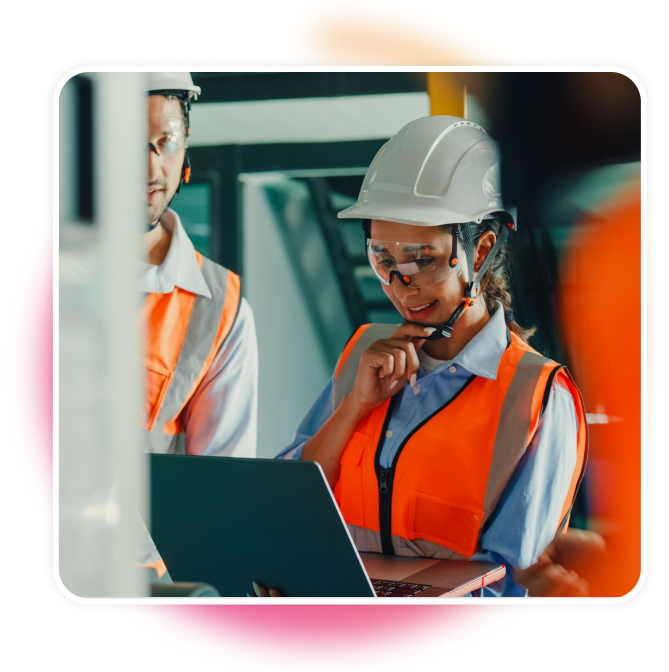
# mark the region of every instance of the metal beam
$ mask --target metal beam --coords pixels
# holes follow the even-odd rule
[[[303,98],[419,92],[427,91],[426,73],[418,72],[229,72],[220,73],[193,72],[192,76],[195,84],[201,87],[202,91],[197,103],[269,100]]]
[[[367,319],[366,311],[358,291],[352,268],[348,262],[346,249],[339,228],[339,224],[335,214],[330,207],[329,198],[329,189],[325,178],[303,178],[310,190],[315,211],[323,233],[351,320],[355,328],[366,323]]]

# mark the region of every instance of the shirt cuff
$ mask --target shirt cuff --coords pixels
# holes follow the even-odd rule
[[[306,443],[306,441],[297,446],[288,450],[277,455],[276,459],[293,460],[300,460],[302,455],[303,448]]]

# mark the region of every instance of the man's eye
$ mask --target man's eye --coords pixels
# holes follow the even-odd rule
[[[160,154],[164,154],[168,156],[175,154],[179,150],[180,146],[180,139],[179,135],[174,134],[172,135],[167,135],[163,136],[158,140],[157,145]]]

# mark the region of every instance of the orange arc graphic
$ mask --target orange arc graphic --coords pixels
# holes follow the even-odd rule
[[[306,65],[532,65],[532,61],[520,52],[496,37],[466,21],[418,3],[399,0],[303,0],[294,4],[286,16],[281,37],[284,58]]]

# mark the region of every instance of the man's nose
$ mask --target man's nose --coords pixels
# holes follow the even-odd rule
[[[149,143],[148,156],[148,181],[150,182],[157,178],[161,173],[162,163],[162,159],[152,147]]]

